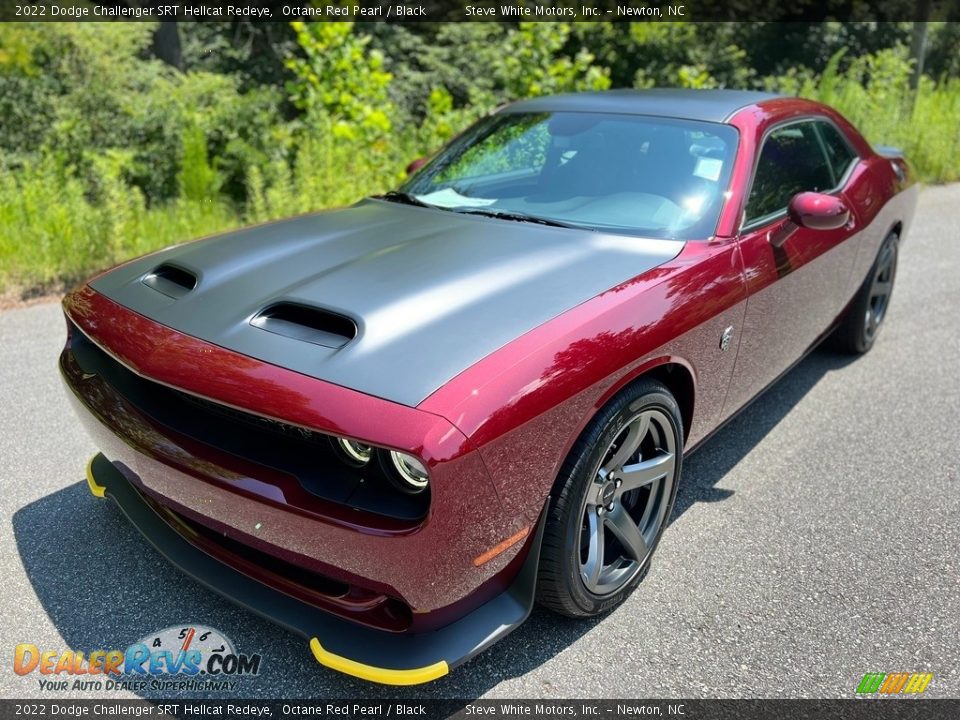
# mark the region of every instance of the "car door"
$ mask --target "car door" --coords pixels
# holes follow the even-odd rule
[[[767,132],[760,149],[745,212],[739,242],[748,298],[736,365],[723,413],[729,415],[755,396],[800,358],[834,321],[856,252],[855,243],[848,241],[856,234],[856,219],[836,230],[816,230],[795,226],[787,216],[787,206],[792,197],[803,190],[843,196],[843,182],[849,176],[855,154],[851,149],[845,165],[841,147],[834,147],[837,163],[832,165],[820,123],[831,125],[826,119],[810,118],[779,124]]]

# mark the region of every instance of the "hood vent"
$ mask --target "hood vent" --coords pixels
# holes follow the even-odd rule
[[[249,323],[254,326],[276,334],[338,350],[357,336],[357,326],[351,319],[324,309],[285,302],[275,304],[259,312]]]
[[[144,276],[142,282],[146,285],[163,294],[174,299],[181,297],[195,288],[198,282],[197,276],[191,272],[169,264],[162,264]]]

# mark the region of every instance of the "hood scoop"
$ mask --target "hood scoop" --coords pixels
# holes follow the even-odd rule
[[[142,283],[168,297],[178,299],[195,288],[199,282],[197,276],[191,272],[170,264],[162,264],[143,276]]]
[[[210,237],[135,260],[90,281],[93,290],[159,324],[232,351],[328,383],[415,408],[447,381],[525,334],[585,302],[678,256],[684,241],[659,240],[572,229],[529,225],[368,199],[350,208],[308,215]]]
[[[358,331],[356,323],[348,317],[320,308],[285,302],[272,305],[256,314],[249,322],[253,326],[273,333],[306,342],[334,349],[341,348],[356,337]]]

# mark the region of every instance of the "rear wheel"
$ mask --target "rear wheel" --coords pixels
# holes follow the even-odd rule
[[[891,233],[884,241],[869,274],[865,280],[847,313],[834,335],[833,344],[839,350],[852,354],[864,354],[873,346],[886,316],[892,294],[896,272],[898,252],[898,237]]]
[[[542,545],[538,587],[538,602],[555,611],[571,617],[590,617],[615,607],[629,595],[646,573],[673,506],[682,462],[682,423],[678,405],[667,389],[655,380],[643,380],[627,388],[595,417],[574,446],[559,476],[550,507]]]

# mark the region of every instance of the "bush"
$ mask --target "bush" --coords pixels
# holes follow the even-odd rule
[[[28,162],[16,173],[0,174],[0,290],[13,286],[37,290],[59,289],[80,279],[97,269],[161,247],[239,224],[240,218],[228,205],[219,199],[200,201],[181,199],[162,207],[147,209],[141,192],[122,181],[119,170],[127,159],[105,155],[95,165],[97,193],[94,197],[62,154],[46,152],[36,160]],[[51,203],[51,188],[56,188],[56,201]]]
[[[398,185],[410,160],[433,153],[463,128],[504,101],[532,95],[618,86],[764,87],[819,99],[837,107],[875,143],[901,146],[924,181],[960,180],[960,86],[956,24],[932,25],[927,68],[938,77],[924,77],[916,93],[909,89],[908,24],[629,23],[470,23],[355,26],[349,23],[254,25],[237,22],[183,26],[183,70],[150,58],[153,23],[0,23],[0,286],[53,289],[127,257],[230,227],[345,204]]]
[[[923,78],[917,91],[910,90],[909,83],[911,64],[903,46],[855,58],[843,73],[839,69],[845,51],[835,53],[820,77],[795,73],[768,81],[768,87],[818,100],[837,108],[874,144],[895,146],[903,150],[920,178],[927,182],[946,182],[960,180],[960,82],[957,78],[936,84],[928,77]]]

